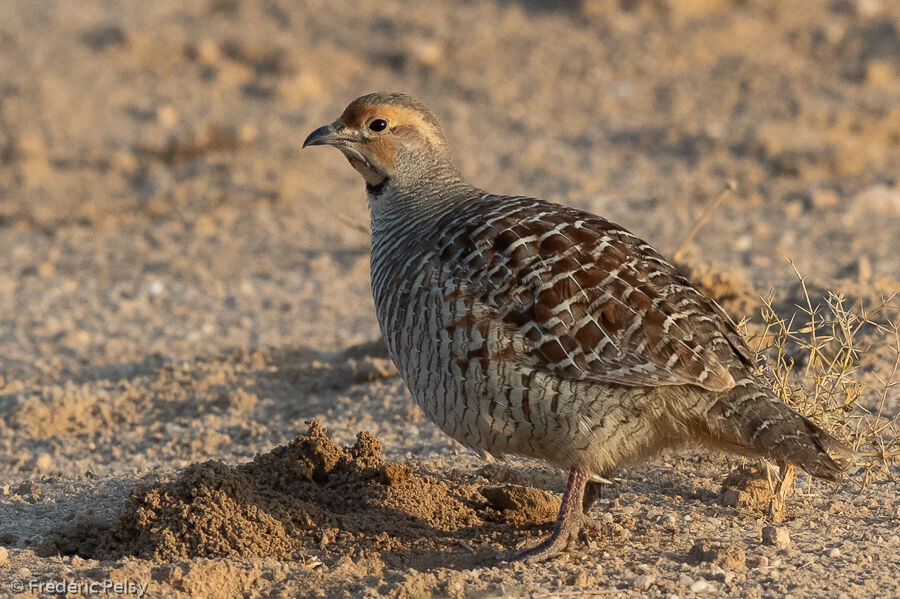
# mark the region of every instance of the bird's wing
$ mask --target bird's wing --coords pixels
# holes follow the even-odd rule
[[[743,371],[754,362],[750,351],[727,315],[711,300],[705,297],[650,246],[617,225],[588,213],[527,198],[497,198],[496,208],[480,214],[478,221],[463,232],[449,227],[437,240],[441,265],[454,264],[455,272],[443,292],[448,300],[467,294],[474,316],[499,321],[514,337],[515,356],[506,356],[557,376],[638,386],[690,384],[719,392],[735,386],[734,373]]]

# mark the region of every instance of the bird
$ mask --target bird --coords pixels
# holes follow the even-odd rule
[[[364,179],[371,218],[371,284],[376,315],[390,354],[413,399],[444,433],[487,458],[515,455],[537,458],[570,472],[552,533],[536,546],[510,558],[535,563],[559,556],[595,525],[586,515],[599,486],[617,467],[649,458],[665,449],[690,444],[749,456],[771,458],[787,469],[797,466],[821,480],[838,481],[854,454],[846,445],[782,402],[760,376],[754,357],[731,318],[646,242],[624,228],[592,213],[526,196],[495,195],[468,183],[454,161],[441,123],[422,102],[402,92],[374,92],[353,100],[336,121],[313,130],[302,146],[335,146]]]

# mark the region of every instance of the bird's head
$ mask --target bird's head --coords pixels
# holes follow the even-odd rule
[[[338,120],[315,130],[305,140],[303,146],[330,145],[340,150],[356,170],[363,176],[370,192],[376,192],[390,183],[402,187],[415,186],[423,181],[455,177],[457,172],[449,153],[441,125],[431,112],[415,98],[401,93],[376,92],[356,99],[347,106]]]

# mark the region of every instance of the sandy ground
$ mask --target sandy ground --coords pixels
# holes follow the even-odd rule
[[[764,516],[751,506],[722,501],[722,483],[740,460],[688,450],[621,470],[592,511],[604,533],[563,558],[540,566],[503,565],[497,557],[547,533],[565,475],[534,461],[487,464],[441,435],[410,400],[381,346],[368,286],[368,235],[349,223],[367,223],[362,182],[337,152],[299,150],[305,136],[363,93],[384,88],[418,95],[442,118],[462,169],[476,184],[495,192],[532,194],[607,215],[671,255],[706,204],[732,179],[737,185],[694,240],[686,259],[731,276],[734,293],[722,299],[736,317],[755,313],[759,296],[773,290],[780,315],[789,316],[800,296],[789,258],[819,294],[831,289],[866,303],[900,290],[900,5],[893,0],[696,0],[470,1],[458,3],[310,0],[152,2],[0,0],[0,564],[0,597],[34,581],[115,581],[147,584],[146,597],[317,596],[574,596],[887,597],[900,595],[900,514],[896,465],[860,493],[854,475],[837,490],[802,478],[776,544],[763,543]],[[890,368],[889,351],[875,346],[866,368],[874,377]],[[888,417],[900,410],[896,389],[884,403]]]

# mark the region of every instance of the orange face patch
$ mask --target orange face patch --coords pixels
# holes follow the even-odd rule
[[[439,148],[444,145],[440,132],[417,111],[405,107],[393,105],[380,105],[354,101],[345,110],[339,119],[346,128],[365,131],[369,123],[377,118],[387,120],[389,128],[387,133],[381,135],[373,136],[371,143],[376,143],[382,139],[395,138],[401,135],[420,138],[433,147]]]

